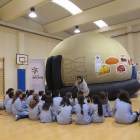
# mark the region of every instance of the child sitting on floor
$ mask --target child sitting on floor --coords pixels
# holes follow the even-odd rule
[[[113,116],[113,114],[111,110],[110,103],[108,99],[108,94],[106,92],[102,91],[103,92],[100,92],[98,96],[99,96],[99,99],[102,105],[103,109],[103,113],[105,117],[109,117]]]
[[[29,118],[32,120],[38,120],[39,119],[39,115],[41,111],[42,106],[40,102],[39,104],[39,96],[40,95],[36,94],[33,96],[33,100],[30,102],[28,110],[29,114]]]
[[[74,108],[76,114],[75,119],[76,124],[85,125],[89,124],[90,122],[91,124],[91,119],[89,113],[89,108],[88,104],[85,104],[84,101],[84,96],[82,95],[78,95],[78,104],[75,105]]]
[[[57,114],[59,111],[59,107],[62,100],[62,97],[60,97],[60,93],[59,90],[55,90],[54,92],[54,96],[53,101],[54,110]]]
[[[99,99],[98,95],[93,95],[92,97],[92,101],[93,103],[90,107],[90,108],[91,121],[94,123],[102,123],[104,120],[103,110],[102,105],[99,100]]]
[[[46,99],[46,95],[43,95],[40,101],[40,102],[43,107],[43,103],[44,104]]]
[[[30,90],[30,92],[27,97],[26,102],[29,106],[30,102],[30,101],[34,100],[33,99],[34,94],[35,96],[35,91],[34,90]]]
[[[39,91],[39,101],[41,101],[43,94],[44,96],[44,91]]]
[[[52,91],[47,91],[46,94],[48,96],[52,96]]]
[[[26,103],[26,94],[22,94],[21,103],[22,108],[23,108],[27,110],[28,110],[29,105]]]
[[[53,100],[52,96],[46,96],[46,99],[44,104],[43,105],[40,115],[40,122],[43,123],[50,123],[55,120],[55,114],[52,112],[54,112],[53,105]]]
[[[72,120],[72,114],[71,116],[72,108],[72,107],[68,97],[66,96],[64,96],[63,99],[60,104],[60,110],[59,108],[60,112],[59,115],[57,117],[57,122],[60,124],[70,124]]]
[[[13,91],[12,93],[11,91],[9,94],[9,100],[7,102],[6,109],[6,113],[9,114],[13,114],[12,107],[12,102],[14,95]]]
[[[72,97],[72,93],[71,92],[67,92],[66,95],[68,97],[72,107],[76,104],[75,103]]]
[[[115,114],[114,117],[115,121],[122,124],[129,124],[134,122],[138,120],[138,112],[132,112],[132,107],[131,103],[132,104],[129,98],[129,93],[126,91],[122,90],[120,93],[119,98],[120,100],[117,101],[114,107]]]

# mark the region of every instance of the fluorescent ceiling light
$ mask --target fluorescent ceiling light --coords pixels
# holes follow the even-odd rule
[[[75,31],[73,32],[77,33],[80,33],[80,30],[78,26],[75,26]]]
[[[108,26],[103,20],[100,20],[93,22],[95,24],[99,27],[101,28],[108,27]]]
[[[74,15],[82,12],[83,11],[70,1],[68,0],[53,0],[51,1],[61,6],[67,10]]]
[[[35,11],[35,8],[31,8],[31,13],[30,11],[29,16],[33,18],[37,17],[37,15]]]

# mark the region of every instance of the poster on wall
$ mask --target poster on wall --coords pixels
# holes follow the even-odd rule
[[[36,94],[37,93],[40,91],[44,91],[45,93],[45,60],[43,59],[30,59],[29,62],[29,88],[30,90],[34,89]]]

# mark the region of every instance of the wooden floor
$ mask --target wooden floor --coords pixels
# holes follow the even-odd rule
[[[0,111],[0,140],[49,140],[53,140],[51,139],[58,140],[140,140],[140,122],[139,122],[132,124],[127,125],[115,123],[114,118],[109,117],[104,119],[104,123],[98,124],[92,123],[88,125],[84,126],[85,125],[76,125],[74,121],[75,114],[74,116],[73,114],[73,120],[72,124],[66,125],[60,125],[55,122],[48,124],[41,124],[39,120],[37,121],[32,121],[28,119],[22,119],[17,121],[14,121],[14,119],[13,115],[7,115],[4,111]],[[140,107],[140,92],[136,94],[139,96],[131,99],[133,111],[138,111]],[[111,101],[111,107],[113,107],[114,101]],[[2,101],[2,98],[0,98],[0,101]]]

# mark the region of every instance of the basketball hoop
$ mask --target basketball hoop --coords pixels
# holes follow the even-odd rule
[[[21,61],[22,63],[22,65],[26,65],[28,64],[25,64],[26,62],[29,63],[27,62],[29,61]]]

